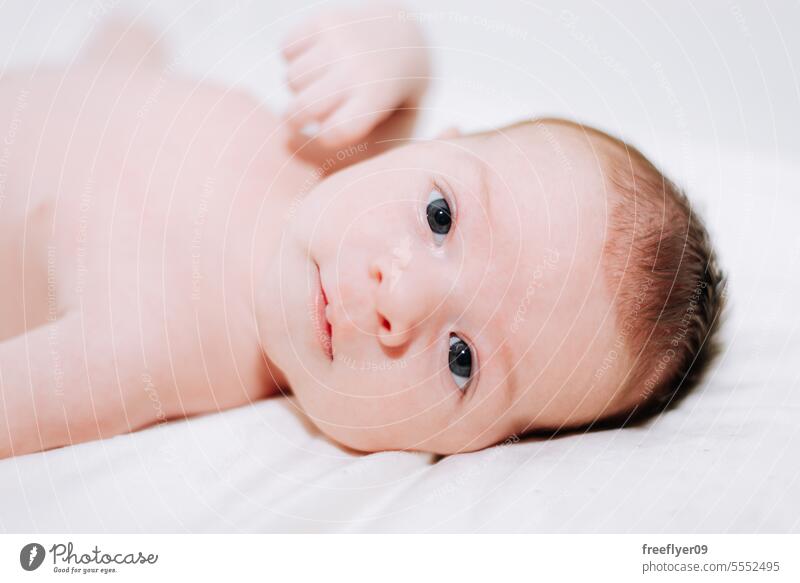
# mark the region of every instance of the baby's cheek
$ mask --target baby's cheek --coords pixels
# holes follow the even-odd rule
[[[331,439],[356,450],[371,452],[389,449],[403,449],[413,433],[403,420],[403,416],[397,416],[397,399],[393,397],[381,397],[372,399],[364,397],[345,397],[341,392],[337,394],[330,394],[325,397],[324,402],[311,416],[316,426]]]
[[[379,419],[388,423],[397,423],[417,414],[431,405],[430,388],[424,380],[420,380],[416,375],[410,374],[395,370],[378,370],[363,371],[359,373],[348,375],[348,382],[352,388],[352,393],[358,396],[356,407],[373,419]],[[377,366],[369,362],[367,366]]]
[[[355,361],[349,362],[337,361],[327,379],[314,382],[302,395],[296,390],[301,405],[318,428],[333,440],[360,451],[378,451],[386,449],[421,449],[426,442],[446,428],[448,407],[453,408],[440,387],[433,385],[437,380],[414,374],[414,370],[396,360]]]

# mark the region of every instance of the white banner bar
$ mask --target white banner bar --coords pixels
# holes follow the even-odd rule
[[[353,582],[466,581],[494,582],[503,581],[669,581],[767,582],[800,581],[797,550],[800,546],[800,535],[189,535],[0,535],[0,581],[83,581],[134,582],[183,581],[192,576],[228,582],[267,581],[342,581]]]

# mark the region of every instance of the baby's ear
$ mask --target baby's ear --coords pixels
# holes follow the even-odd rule
[[[435,139],[438,140],[443,140],[457,138],[462,136],[461,132],[457,127],[451,126],[438,133]]]

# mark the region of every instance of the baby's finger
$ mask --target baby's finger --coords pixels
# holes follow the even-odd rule
[[[320,78],[327,68],[326,56],[317,48],[313,48],[303,53],[298,57],[290,62],[286,74],[287,84],[293,92],[298,93]]]
[[[310,25],[308,21],[304,21],[293,28],[280,44],[280,49],[283,56],[286,60],[292,60],[310,48],[314,43],[316,29]]]
[[[320,142],[329,147],[339,147],[352,144],[366,137],[372,129],[376,127],[380,121],[390,113],[388,110],[373,108],[360,99],[349,99],[326,119],[320,129],[319,138]]]
[[[345,92],[332,90],[330,84],[325,82],[324,77],[299,93],[286,111],[285,118],[288,124],[292,127],[299,130],[312,123],[322,122],[325,118],[341,104],[345,97]]]

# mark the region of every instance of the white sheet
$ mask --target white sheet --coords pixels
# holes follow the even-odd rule
[[[650,152],[683,182],[708,218],[730,277],[730,313],[724,329],[727,348],[703,386],[676,409],[644,427],[525,442],[435,461],[430,455],[394,452],[362,456],[343,452],[296,415],[289,401],[280,399],[106,440],[0,462],[0,530],[6,532],[417,531],[676,532],[800,532],[800,383],[797,365],[800,353],[796,300],[800,297],[800,176],[797,155],[714,142],[703,146],[686,134],[655,140],[649,132],[635,132]],[[464,125],[488,125],[520,111],[489,108],[479,100],[449,112]],[[437,89],[424,131],[450,122],[443,113],[458,86]],[[67,21],[77,28],[86,14],[49,22],[50,30]],[[247,18],[219,26],[235,36]],[[52,32],[52,46],[66,46],[67,41]],[[73,41],[81,37],[84,29],[68,27]],[[194,12],[180,21],[188,32]],[[29,47],[28,63],[39,58]],[[171,18],[180,11],[171,4]],[[196,54],[187,60],[209,58]]]

